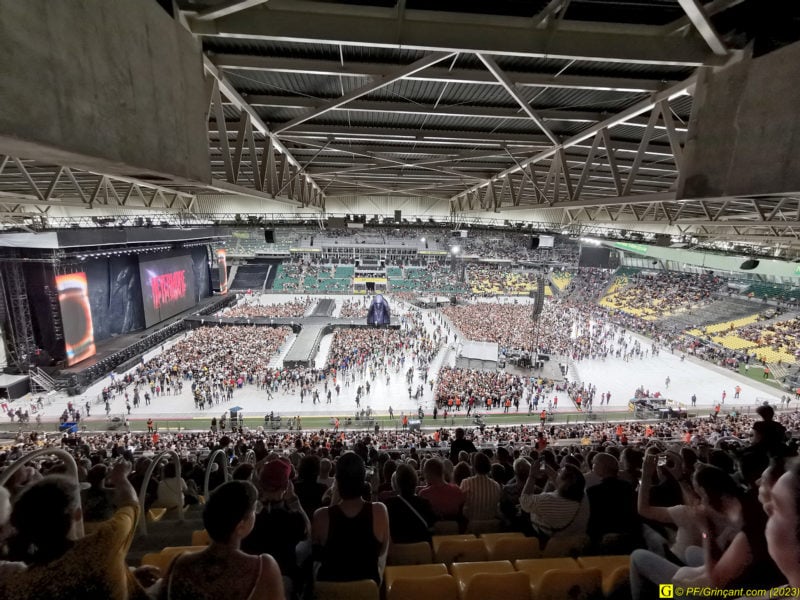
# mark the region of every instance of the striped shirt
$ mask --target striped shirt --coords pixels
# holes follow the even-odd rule
[[[588,500],[585,495],[580,503],[560,496],[555,492],[547,492],[539,494],[521,494],[520,499],[520,506],[525,512],[529,513],[534,529],[548,535],[556,533],[568,535],[579,535],[586,534],[590,512]]]
[[[460,487],[465,496],[464,515],[470,520],[485,520],[498,518],[498,506],[502,491],[500,485],[486,475],[479,474],[463,480]]]

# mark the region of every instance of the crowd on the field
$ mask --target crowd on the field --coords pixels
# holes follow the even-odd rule
[[[297,318],[302,317],[316,301],[308,296],[304,298],[297,298],[291,301],[272,304],[263,304],[259,302],[244,301],[233,307],[228,308],[222,311],[220,316],[227,317],[238,317]]]

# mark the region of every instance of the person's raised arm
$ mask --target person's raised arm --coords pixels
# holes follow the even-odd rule
[[[136,492],[133,487],[128,478],[131,471],[130,463],[121,459],[114,466],[108,478],[114,487],[114,500],[117,507],[133,505],[138,506],[138,498]]]
[[[655,521],[666,523],[672,523],[673,521],[668,509],[664,507],[655,507],[650,504],[650,495],[652,484],[652,480],[656,470],[658,458],[658,454],[647,454],[644,459],[641,483],[639,489],[637,503],[637,509],[641,517]]]

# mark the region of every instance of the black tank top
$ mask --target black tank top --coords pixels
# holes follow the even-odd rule
[[[381,544],[375,537],[373,530],[373,512],[372,503],[365,502],[360,512],[350,519],[344,514],[339,506],[329,507],[329,526],[326,544],[319,551],[320,567],[317,578],[321,581],[351,581],[371,579],[380,584],[378,561]]]

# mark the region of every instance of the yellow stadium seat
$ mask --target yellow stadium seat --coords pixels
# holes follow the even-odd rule
[[[152,508],[147,511],[147,516],[148,522],[157,522],[161,520],[165,515],[168,509],[164,508]]]
[[[460,531],[459,522],[452,520],[446,520],[444,521],[439,521],[435,522],[432,529],[435,536],[458,535]]]
[[[602,589],[604,596],[609,597],[618,590],[629,587],[630,556],[626,555],[616,555],[614,556],[604,556],[582,557],[577,558],[578,564],[583,568],[595,568],[600,569],[602,577]]]
[[[392,565],[418,565],[431,563],[433,556],[431,546],[426,542],[418,542],[420,543],[398,544],[391,544],[388,553],[387,564]]]
[[[495,574],[510,573],[514,572],[514,568],[510,561],[484,561],[482,562],[463,562],[453,563],[450,567],[451,573],[458,583],[460,594],[463,599],[468,584],[473,577],[479,574],[491,573]]]
[[[205,546],[209,545],[211,541],[207,532],[204,528],[203,530],[197,530],[193,531],[192,536],[192,546]]]
[[[387,594],[389,593],[395,581],[399,579],[421,579],[443,575],[449,575],[446,565],[440,563],[436,564],[411,565],[399,566],[387,566],[384,572],[384,583]]]
[[[516,570],[526,573],[528,576],[532,587],[535,588],[543,578],[544,574],[552,570],[567,571],[574,570],[576,571],[582,569],[573,558],[542,558],[540,559],[528,559],[518,560],[514,563]]]
[[[160,552],[154,553],[149,553],[144,555],[141,562],[142,566],[147,565],[158,567],[164,574],[173,561],[182,554],[190,552],[196,552],[204,550],[206,546],[177,546],[175,547],[164,547]]]
[[[467,533],[479,534],[488,533],[496,533],[500,531],[501,523],[499,519],[490,519],[486,520],[469,520],[467,527]]]
[[[349,582],[328,582],[318,581],[314,583],[313,599],[317,600],[379,600],[379,592],[377,584],[372,580],[360,580]]]
[[[541,554],[540,544],[538,539],[533,537],[522,537],[518,538],[501,538],[490,544],[487,540],[486,544],[489,556],[489,560],[509,560],[530,559],[539,558]]]
[[[483,573],[477,574],[470,579],[462,596],[462,600],[531,600],[531,590],[529,580],[525,573],[516,572],[508,573]]]
[[[576,556],[582,553],[590,545],[590,540],[588,536],[584,535],[582,536],[556,537],[549,540],[542,553],[542,557],[557,557]]]
[[[449,575],[444,574],[436,576],[422,578],[404,577],[398,578],[393,581],[391,589],[387,589],[386,600],[459,600],[458,587],[454,578]]]
[[[472,540],[476,539],[476,536],[472,534],[447,534],[443,535],[432,535],[431,545],[435,555],[438,550],[439,546],[442,542],[449,541]]]
[[[483,540],[475,538],[463,540],[449,540],[441,542],[438,547],[434,552],[434,557],[437,562],[442,562],[448,564],[455,562],[475,562],[488,560],[488,553]]]
[[[562,600],[568,598],[572,600],[590,600],[598,596],[601,592],[602,575],[599,568],[562,571],[558,570],[551,570],[545,573],[537,585],[532,590],[532,600]]]

